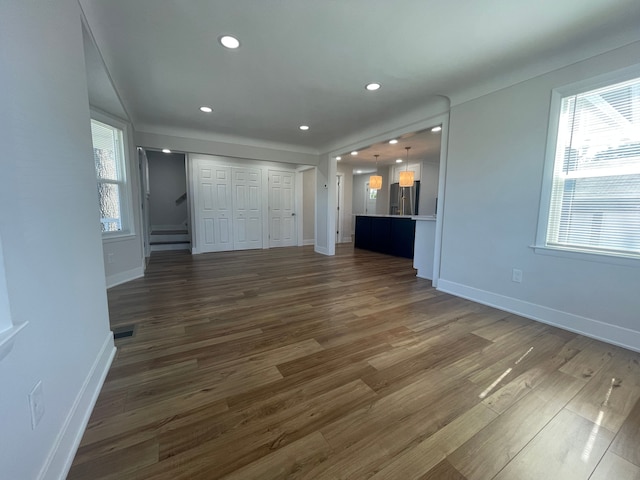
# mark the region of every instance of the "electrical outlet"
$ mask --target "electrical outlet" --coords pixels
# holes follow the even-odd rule
[[[43,392],[42,383],[43,382],[39,381],[28,395],[31,414],[32,429],[35,429],[40,422],[45,412],[44,399]]]
[[[512,270],[512,281],[517,283],[521,283],[523,279],[523,274],[522,270],[513,268],[515,269]]]

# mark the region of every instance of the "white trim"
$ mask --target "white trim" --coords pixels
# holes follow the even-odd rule
[[[23,328],[27,326],[29,322],[28,321],[17,325],[12,325],[7,329],[0,333],[0,361],[2,361],[11,351],[13,347],[15,337]]]
[[[568,258],[577,260],[618,265],[633,267],[640,267],[640,258],[621,255],[613,253],[607,254],[601,254],[596,252],[575,250],[567,248],[555,247],[540,245],[531,246],[535,253],[545,255],[557,257]]]
[[[442,245],[443,227],[446,199],[445,191],[446,189],[446,180],[448,149],[448,135],[450,114],[447,112],[434,118],[435,121],[439,121],[442,128],[441,133],[438,191],[436,210],[436,216],[433,269],[431,281],[433,287],[437,287],[439,282],[441,270],[441,257]]]
[[[311,238],[313,239],[307,239],[303,240],[303,245],[305,246],[310,245],[314,245],[315,243],[315,239]]]
[[[116,286],[144,276],[144,265],[139,267],[122,272],[117,273],[106,277],[106,284],[107,288],[111,288]]]
[[[66,478],[96,402],[116,352],[113,340],[113,333],[109,331],[101,349],[84,382],[44,464],[38,476],[38,480],[59,479]]]
[[[577,315],[494,293],[442,279],[440,281],[437,290],[493,307],[566,330],[635,351],[640,351],[640,331],[633,330]]]
[[[296,245],[301,247],[304,243],[303,238],[304,215],[303,202],[303,170],[296,168],[295,181],[295,190],[294,194],[295,196],[294,201],[295,205],[294,210],[296,214],[296,236],[297,240]]]
[[[552,89],[549,116],[549,120],[539,206],[538,222],[536,230],[535,243],[532,247],[536,253],[606,263],[628,265],[637,265],[637,260],[623,255],[611,254],[586,251],[579,251],[571,247],[547,245],[547,237],[549,229],[549,219],[558,136],[562,102],[563,98],[579,94],[636,78],[640,77],[640,64],[637,64],[559,87]]]
[[[329,252],[328,248],[322,247],[316,245],[314,248],[314,251],[320,254],[328,256],[330,256],[333,254],[329,253]]]
[[[107,235],[103,233],[102,240],[104,244],[117,243],[117,242],[128,241],[135,239],[136,235],[129,233],[125,233],[117,235],[114,231],[109,233],[114,233],[114,235]]]
[[[96,109],[90,108],[90,120],[99,122],[122,132],[122,149],[124,173],[124,179],[120,179],[115,183],[123,185],[123,192],[120,199],[121,204],[120,206],[121,224],[122,230],[115,232],[102,232],[103,239],[136,236],[136,229],[133,202],[133,186],[132,181],[137,178],[134,174],[131,155],[134,149],[133,144],[132,128],[130,123],[112,115]],[[96,181],[100,181],[95,173]],[[136,161],[136,170],[138,162]]]

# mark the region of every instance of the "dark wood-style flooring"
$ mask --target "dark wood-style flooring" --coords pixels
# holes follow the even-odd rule
[[[640,479],[640,358],[639,354],[436,291],[427,281],[416,278],[411,261],[340,246],[335,257],[318,256],[311,247],[206,254],[160,253],[153,255],[145,278],[113,288],[108,293],[112,328],[135,325],[135,336],[117,341],[118,351],[69,474],[69,480],[140,479],[392,479],[405,480]]]

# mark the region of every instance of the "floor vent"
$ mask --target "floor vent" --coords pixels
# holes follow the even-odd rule
[[[127,325],[129,326],[124,326],[116,328],[113,329],[113,333],[114,339],[115,340],[132,337],[134,335],[135,327],[134,325]]]

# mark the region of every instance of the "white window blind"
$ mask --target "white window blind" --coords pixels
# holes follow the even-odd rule
[[[562,98],[554,165],[546,240],[548,246],[573,250],[618,255],[640,257],[640,78]]]
[[[123,232],[126,222],[122,215],[126,212],[126,181],[123,142],[123,132],[119,129],[92,119],[91,124],[94,157],[97,179],[101,226],[103,233],[110,232]]]

